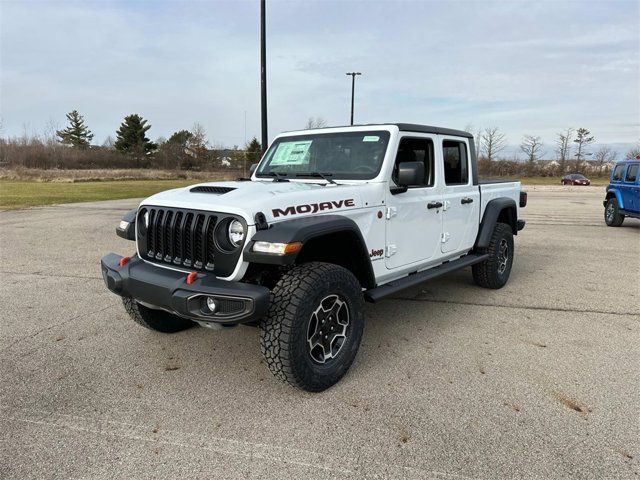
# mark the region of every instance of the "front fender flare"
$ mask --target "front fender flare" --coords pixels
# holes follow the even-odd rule
[[[284,265],[294,264],[300,251],[284,255],[277,255],[258,252],[253,252],[253,245],[258,241],[277,243],[288,243],[301,242],[303,245],[313,239],[336,233],[347,233],[352,236],[357,249],[353,254],[359,256],[362,260],[362,264],[365,270],[364,274],[371,282],[375,282],[373,270],[365,241],[357,224],[350,218],[340,215],[321,215],[312,217],[306,217],[284,221],[273,224],[267,229],[258,231],[247,244],[243,252],[244,260],[250,263]],[[339,247],[336,245],[327,245],[328,249]]]
[[[618,204],[618,208],[620,209],[624,209],[624,203],[623,198],[619,190],[611,188],[607,190],[606,198],[608,199],[610,197],[610,193],[614,195]],[[606,199],[604,203],[606,207]]]

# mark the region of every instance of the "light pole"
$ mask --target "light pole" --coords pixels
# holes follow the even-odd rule
[[[260,5],[260,39],[261,61],[261,122],[262,154],[266,151],[268,140],[267,117],[267,94],[266,59],[266,25],[265,18],[266,14],[265,9],[265,0],[261,0]]]
[[[352,76],[352,80],[351,99],[351,117],[350,124],[353,125],[354,123],[354,102],[355,82],[355,78],[357,75],[361,75],[361,73],[359,72],[349,72],[345,75]]]

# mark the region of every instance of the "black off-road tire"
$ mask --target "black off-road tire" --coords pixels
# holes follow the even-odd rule
[[[360,284],[353,274],[343,267],[326,263],[313,262],[294,266],[283,275],[272,290],[270,307],[267,316],[262,320],[260,342],[262,353],[269,369],[275,377],[293,386],[307,391],[316,392],[323,391],[338,382],[346,373],[354,360],[361,341],[364,327],[364,302]],[[346,336],[334,357],[319,363],[312,355],[318,356],[318,350],[310,348],[313,338],[309,337],[317,324],[320,313],[328,323],[331,317],[325,317],[323,304],[328,307],[327,300],[342,309],[346,304],[348,323],[344,330]],[[319,352],[327,352],[323,346]]]
[[[617,227],[621,226],[624,221],[625,216],[619,212],[618,203],[616,197],[610,197],[605,208],[604,215],[605,222],[608,226],[613,227]]]
[[[472,266],[473,279],[476,284],[484,288],[496,289],[500,289],[507,283],[512,266],[514,255],[514,244],[512,230],[509,225],[502,223],[497,223],[495,227],[488,247],[483,249],[478,249],[477,253],[482,254],[489,253],[489,258],[482,262]],[[506,262],[503,256],[503,250],[506,245]]]
[[[138,303],[134,299],[123,297],[123,302],[125,309],[132,319],[137,323],[148,329],[164,333],[175,333],[195,326],[194,322],[174,315],[162,310],[151,309]]]

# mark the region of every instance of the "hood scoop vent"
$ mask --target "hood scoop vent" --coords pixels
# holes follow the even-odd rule
[[[214,186],[197,186],[189,190],[190,192],[197,193],[206,193],[220,195],[230,192],[236,189],[232,187]]]

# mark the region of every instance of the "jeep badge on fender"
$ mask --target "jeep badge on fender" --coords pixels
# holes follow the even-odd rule
[[[357,353],[364,330],[364,301],[373,302],[447,272],[470,266],[476,285],[497,290],[507,283],[514,259],[514,237],[525,226],[520,214],[528,199],[517,181],[483,184],[478,181],[474,140],[469,132],[412,124],[381,124],[284,133],[276,138],[247,181],[213,182],[163,192],[149,197],[122,218],[115,233],[134,243],[126,255],[108,254],[100,262],[106,287],[121,297],[126,310],[135,322],[154,331],[172,333],[197,325],[215,329],[245,324],[259,327],[262,354],[269,369],[279,379],[304,390],[319,392],[335,384],[346,374]]]

